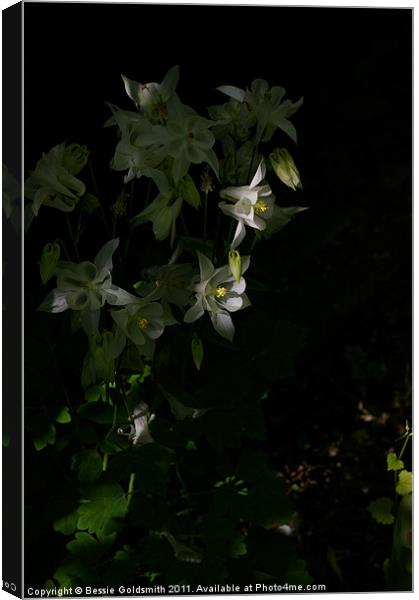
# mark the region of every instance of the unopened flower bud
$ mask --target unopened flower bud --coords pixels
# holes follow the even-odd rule
[[[230,249],[229,254],[229,266],[232,274],[237,282],[239,282],[241,278],[242,270],[242,260],[239,251],[235,249]]]
[[[178,182],[177,186],[180,193],[183,199],[190,205],[195,208],[199,208],[201,202],[199,193],[191,176],[187,174]]]
[[[49,243],[44,247],[41,258],[40,267],[40,272],[42,283],[45,285],[51,278],[54,275],[56,267],[60,257],[60,245],[56,242],[53,243]]]
[[[202,340],[196,333],[192,340],[191,346],[192,356],[195,365],[198,371],[200,370],[204,355],[204,350]]]
[[[284,148],[275,150],[269,155],[270,162],[278,178],[286,185],[294,190],[303,188],[300,179],[300,175],[292,157],[287,150]]]

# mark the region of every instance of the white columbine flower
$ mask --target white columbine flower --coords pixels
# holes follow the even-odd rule
[[[85,185],[70,172],[66,165],[68,158],[66,146],[62,143],[54,147],[39,160],[34,171],[30,175],[25,183],[25,196],[33,201],[32,206],[32,211],[36,217],[40,208],[43,205],[49,206],[65,212],[69,212],[73,211],[76,205],[85,192]]]
[[[160,145],[153,145],[149,142],[150,134],[153,128],[147,119],[140,114],[127,111],[123,111],[114,106],[110,105],[113,115],[105,125],[107,126],[116,124],[119,128],[121,138],[116,147],[114,156],[111,161],[110,165],[112,169],[119,171],[128,171],[124,178],[124,183],[127,183],[133,179],[146,175],[149,168],[153,168],[160,164],[166,154]]]
[[[123,75],[122,76],[127,94],[136,105],[139,110],[148,116],[155,122],[164,122],[167,116],[166,103],[174,96],[179,77],[179,67],[176,65],[169,70],[165,76],[161,84],[154,82],[142,84],[130,79]]]
[[[129,436],[134,445],[143,445],[154,442],[149,429],[149,425],[154,419],[156,415],[150,413],[148,405],[142,401],[134,408],[131,418],[132,423],[133,422]]]
[[[135,296],[112,284],[111,272],[113,267],[112,256],[119,244],[119,239],[115,238],[106,243],[98,253],[93,263],[86,261],[77,264],[69,261],[59,261],[55,273],[57,277],[57,286],[45,299],[39,307],[41,311],[56,313],[62,312],[68,309],[78,311],[97,312],[107,302],[113,305],[123,305],[136,300]]]
[[[210,260],[198,251],[200,270],[200,281],[195,287],[196,302],[186,313],[184,318],[185,322],[191,323],[202,317],[205,311],[208,312],[214,327],[219,334],[232,342],[235,330],[230,314],[247,307],[250,303],[245,293],[246,283],[242,276],[237,283],[228,265],[216,269]],[[245,255],[242,259],[242,274],[246,271],[249,265],[250,257]]]
[[[163,305],[172,304],[182,307],[190,303],[191,295],[192,294],[191,281],[193,277],[193,270],[192,265],[188,263],[174,264],[167,264],[167,265],[152,267],[145,269],[144,273],[148,281],[141,282],[137,293],[141,296],[152,294],[156,300],[161,300]]]
[[[101,333],[93,333],[89,339],[89,348],[83,363],[82,378],[82,384],[85,388],[99,380],[106,382],[113,382],[115,378],[115,360],[121,355],[126,343],[126,339],[122,331],[114,325],[113,331],[104,331]]]
[[[223,213],[237,220],[238,222],[232,243],[232,248],[237,248],[244,238],[246,233],[246,226],[262,231],[266,228],[267,222],[273,215],[275,199],[269,185],[259,185],[264,178],[266,170],[262,160],[249,186],[229,187],[220,192],[221,197],[230,201],[232,203],[222,202],[218,204]]]
[[[111,315],[118,326],[124,333],[141,351],[145,356],[153,356],[154,350],[155,340],[161,336],[164,331],[165,326],[175,324],[176,320],[168,314],[160,303],[134,297],[134,300],[123,309],[118,311],[112,311]]]

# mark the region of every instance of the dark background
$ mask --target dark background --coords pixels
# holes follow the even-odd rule
[[[385,471],[385,452],[392,448],[410,413],[411,321],[411,85],[412,11],[391,9],[173,6],[25,3],[25,170],[34,167],[42,152],[67,139],[88,145],[100,174],[113,154],[114,134],[101,128],[109,114],[105,100],[130,109],[120,77],[121,72],[141,82],[160,81],[171,66],[180,64],[179,96],[204,114],[205,106],[224,101],[214,88],[225,83],[245,87],[255,78],[265,78],[272,85],[283,85],[293,101],[304,95],[304,105],[293,118],[299,134],[298,147],[284,140],[300,169],[305,190],[296,196],[278,186],[278,204],[297,203],[311,207],[273,240],[256,248],[252,271],[275,290],[267,299],[251,298],[268,312],[277,341],[274,384],[264,406],[268,429],[267,448],[278,471],[300,490],[292,492],[298,516],[299,551],[316,583],[327,583],[329,591],[365,591],[383,589],[381,563],[390,553],[391,531],[374,523],[365,508],[373,498],[392,493],[392,483]],[[41,294],[34,257],[39,257],[45,241],[37,232],[27,236],[27,293],[35,306]],[[36,574],[39,536],[30,533],[34,523],[26,523],[29,538],[27,566]],[[112,186],[103,190],[103,202],[112,202]],[[104,242],[107,238],[98,223],[97,234]],[[40,561],[54,560],[47,552]],[[47,230],[55,217],[42,225]]]

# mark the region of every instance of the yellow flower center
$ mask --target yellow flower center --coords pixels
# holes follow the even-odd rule
[[[263,214],[267,212],[269,208],[269,207],[263,200],[259,199],[258,199],[254,206],[254,211],[255,209],[256,214]]]
[[[227,293],[227,289],[224,287],[220,286],[218,287],[217,287],[214,294],[217,299],[219,299],[224,298]]]
[[[149,324],[148,320],[145,318],[141,318],[141,317],[136,320],[136,322],[137,324],[140,329],[143,330],[147,328]]]

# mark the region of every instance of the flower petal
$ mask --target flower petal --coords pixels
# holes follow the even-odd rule
[[[235,312],[241,309],[243,305],[243,299],[239,296],[226,296],[226,297],[222,303],[225,309],[229,311],[230,312]]]
[[[200,270],[200,274],[201,282],[208,280],[214,273],[215,269],[211,261],[205,255],[198,251],[197,253],[199,262]]]
[[[88,336],[99,333],[99,328],[100,310],[88,310],[86,311],[82,311],[80,316],[83,329]]]
[[[144,334],[150,338],[152,339],[156,339],[160,337],[163,333],[165,328],[163,323],[162,322],[157,320],[154,320],[149,322],[147,326],[144,330]]]
[[[253,188],[257,186],[264,178],[266,173],[266,168],[263,159],[262,159],[252,180],[249,187]]]
[[[54,289],[49,293],[41,304],[38,308],[38,310],[48,312],[55,313],[59,313],[64,311],[69,308],[67,300],[66,293],[58,289]]]
[[[234,336],[235,330],[233,322],[230,316],[227,312],[219,312],[215,313],[210,313],[211,320],[214,327],[219,334],[226,339],[232,342]]]
[[[102,289],[103,294],[104,293],[106,300],[109,304],[118,306],[125,305],[138,301],[137,297],[117,286],[112,284],[110,287]]]
[[[204,310],[201,299],[198,299],[196,303],[192,307],[188,309],[184,316],[184,321],[187,323],[191,323],[201,318],[204,313]]]
[[[112,261],[112,256],[119,244],[119,238],[115,238],[106,243],[97,254],[94,261],[98,270],[106,269],[111,272],[113,266]]]
[[[236,230],[232,241],[231,246],[235,250],[240,244],[243,240],[246,234],[246,229],[243,221],[239,220],[237,224]]]

